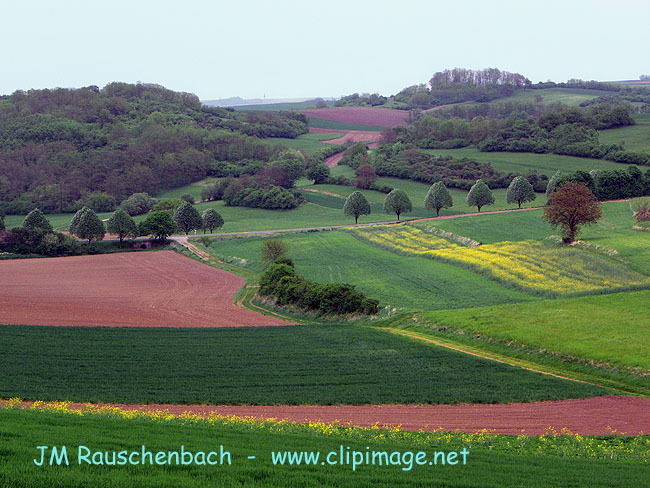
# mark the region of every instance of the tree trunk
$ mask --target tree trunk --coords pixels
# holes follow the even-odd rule
[[[358,222],[358,215],[355,215],[355,224],[359,223]]]
[[[439,216],[439,210],[441,209],[437,208],[436,209],[436,216]]]
[[[396,213],[398,222],[400,221],[400,213]]]

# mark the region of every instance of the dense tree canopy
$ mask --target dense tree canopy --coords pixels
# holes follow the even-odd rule
[[[40,210],[41,209],[36,208],[29,213],[25,218],[22,224],[22,227],[28,229],[39,229],[45,232],[50,232],[54,229],[49,221],[48,221]]]
[[[202,225],[202,221],[201,216],[196,208],[191,204],[187,202],[183,202],[174,212],[173,217],[178,229],[187,235],[192,230],[199,229]]]
[[[153,235],[157,240],[164,241],[178,229],[171,213],[165,209],[161,211],[155,211],[148,214],[144,221],[141,222],[138,228],[139,235]]]
[[[209,230],[211,234],[215,229],[221,228],[224,224],[224,221],[221,215],[214,209],[210,208],[203,211],[201,214],[202,227],[204,231]]]
[[[412,204],[407,194],[403,190],[393,189],[386,197],[384,201],[383,208],[386,213],[395,213],[399,222],[400,214],[411,212],[412,210]]]
[[[37,205],[45,213],[72,211],[84,204],[98,211],[110,211],[115,203],[135,193],[155,193],[184,185],[210,175],[223,176],[241,171],[248,161],[267,162],[282,149],[257,137],[295,137],[308,131],[307,119],[303,114],[290,112],[269,113],[237,112],[230,109],[203,107],[195,95],[168,90],[158,85],[111,83],[102,89],[94,88],[19,91],[2,99],[0,106],[0,167],[4,168],[0,181],[0,211],[17,214],[26,213]]]
[[[486,205],[490,205],[494,204],[494,197],[488,186],[480,179],[471,187],[471,188],[467,196],[467,200],[466,201],[468,206],[476,206],[480,213],[482,207]]]
[[[118,208],[109,219],[107,222],[107,230],[109,233],[117,235],[120,241],[120,246],[122,246],[123,240],[126,238],[135,238],[138,234],[137,225],[133,219],[125,210]]]
[[[427,209],[436,209],[436,216],[439,216],[439,213],[442,208],[450,208],[453,204],[452,198],[443,182],[439,181],[431,186],[424,200],[424,207]]]
[[[363,194],[359,191],[355,191],[347,197],[343,208],[344,214],[350,216],[354,216],[355,220],[355,224],[358,223],[359,216],[364,215],[369,215],[371,212],[370,204]]]
[[[544,210],[543,219],[549,223],[552,227],[560,227],[564,239],[569,243],[573,242],[582,225],[595,223],[602,218],[602,210],[595,196],[585,184],[578,182],[569,181],[561,185],[551,196],[551,202]]]
[[[523,203],[536,200],[536,196],[533,187],[525,177],[517,176],[511,182],[507,189],[506,196],[507,203],[517,203],[519,209]]]

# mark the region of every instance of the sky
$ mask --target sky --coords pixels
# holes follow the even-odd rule
[[[565,81],[571,78],[606,80],[638,79],[640,74],[650,74],[650,0],[586,1],[434,0],[414,1],[350,0],[304,1],[286,0],[172,1],[106,0],[99,2],[72,0],[0,0],[0,94],[9,94],[18,89],[96,86],[102,87],[112,81],[157,83],[173,90],[194,93],[204,100],[233,97],[258,98],[338,97],[356,92],[394,94],[407,86],[427,82],[435,72],[458,67],[477,69],[492,67],[523,74],[533,81]]]

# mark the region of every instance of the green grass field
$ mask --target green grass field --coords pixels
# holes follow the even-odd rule
[[[606,362],[619,366],[650,370],[650,311],[650,291],[642,291],[554,300],[548,300],[496,306],[432,312],[420,315],[421,319],[432,327],[449,327],[508,341],[515,341],[537,348],[600,363]],[[420,324],[418,328],[427,328]]]
[[[303,102],[292,102],[268,104],[248,105],[237,106],[233,107],[236,111],[273,111],[296,110],[301,110],[316,109],[316,102],[312,100],[308,100]],[[334,105],[334,101],[326,101],[325,103],[328,107]]]
[[[459,267],[418,257],[401,256],[364,243],[344,231],[293,234],[280,237],[289,249],[288,255],[294,262],[298,273],[317,282],[344,282],[352,284],[371,297],[379,299],[381,306],[409,310],[426,310],[464,307],[481,304],[506,303],[534,299],[528,294],[507,288],[484,277]],[[263,238],[250,238],[230,239],[214,242],[209,249],[214,255],[229,262],[234,258],[245,259],[247,268],[260,273],[264,268],[260,258],[260,249]]]
[[[618,144],[622,142],[626,150],[637,151],[650,152],[650,114],[634,114],[633,117],[636,123],[636,125],[613,129],[599,131],[599,141],[603,144]]]
[[[319,133],[308,133],[299,136],[295,139],[281,138],[268,138],[264,140],[270,143],[281,144],[293,149],[305,151],[308,155],[319,151],[323,149],[331,147],[331,145],[325,144],[322,141],[330,140],[340,138],[343,134]]]
[[[601,96],[611,95],[611,92],[603,90],[568,88],[549,88],[538,90],[518,90],[513,96],[500,99],[494,103],[513,101],[519,101],[534,102],[537,95],[542,96],[542,104],[562,103],[571,106],[576,106],[585,101]]]
[[[578,170],[589,171],[594,169],[603,170],[625,169],[629,165],[602,160],[569,156],[550,154],[518,153],[510,152],[483,152],[473,148],[423,150],[428,153],[445,156],[449,155],[455,158],[467,158],[482,162],[489,162],[499,171],[525,174],[532,170],[536,170],[541,174],[545,174],[550,177],[558,170],[564,173],[571,173]]]
[[[607,394],[608,390],[551,377],[478,358],[374,329],[347,324],[281,327],[198,329],[40,327],[32,326],[0,326],[0,362],[3,371],[0,398],[16,397],[34,400],[56,400],[121,403],[242,404],[353,404],[414,403],[495,403],[589,397]]]
[[[293,424],[258,426],[246,422],[218,421],[184,422],[180,420],[158,421],[145,418],[126,419],[116,415],[87,414],[80,416],[67,413],[9,410],[0,410],[2,436],[12,440],[2,446],[3,462],[0,466],[0,486],[40,488],[79,486],[120,487],[254,487],[388,487],[500,487],[508,479],[508,487],[543,488],[556,485],[559,479],[566,486],[592,488],[643,486],[647,479],[647,437],[615,439],[573,436],[517,438],[510,436],[410,433],[375,430],[335,428],[328,431]],[[149,452],[186,450],[194,453],[216,451],[219,455],[221,446],[231,457],[224,456],[222,465],[155,466],[149,465],[110,467],[77,463],[77,450],[80,445],[95,451],[141,451],[143,444]],[[402,460],[400,465],[368,466],[334,465],[281,465],[272,461],[272,452],[315,451],[321,460],[330,452],[340,451],[341,446],[350,451],[399,452],[394,461]],[[71,466],[36,466],[32,460],[39,457],[38,445],[67,446]],[[433,459],[436,452],[460,452],[465,448],[468,452],[465,466],[459,453],[457,465],[417,465],[407,453],[425,452],[427,461]],[[606,456],[613,451],[615,460]]]

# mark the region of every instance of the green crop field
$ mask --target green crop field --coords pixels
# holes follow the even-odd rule
[[[238,111],[273,111],[296,110],[301,110],[316,109],[316,103],[313,99],[301,102],[295,102],[275,103],[251,105],[246,105],[231,107]],[[328,107],[334,105],[334,101],[326,101],[324,102]]]
[[[403,487],[502,486],[505,479],[510,487],[539,488],[554,487],[559,479],[567,486],[593,488],[643,486],[647,479],[647,437],[620,438],[560,436],[520,438],[509,436],[403,432],[337,427],[328,429],[290,424],[272,424],[260,425],[232,420],[157,420],[144,417],[123,418],[119,415],[95,414],[73,415],[68,412],[0,410],[3,436],[12,440],[3,446],[3,462],[0,466],[0,486],[12,487],[48,488],[58,486],[151,487],[157,486],[196,487],[264,486],[269,487]],[[181,451],[181,444],[189,452],[217,452],[210,460],[222,463],[216,466],[188,465],[144,465],[109,467],[77,463],[78,446],[85,446],[93,452],[141,452],[143,445],[148,452]],[[329,465],[316,461],[310,464],[281,465],[273,453],[296,452],[318,452],[321,460],[331,452],[340,452],[341,445],[345,451],[400,453],[392,457],[396,464],[388,465],[357,465],[353,471],[352,463]],[[71,466],[36,466],[33,461],[40,453],[34,446],[50,444],[50,439],[67,448]],[[427,461],[435,459],[435,452],[458,452],[458,465],[442,465],[440,455],[435,465],[418,465],[410,453],[424,452]],[[462,449],[469,451],[463,464]]]
[[[560,155],[550,154],[519,153],[509,152],[482,152],[475,148],[461,148],[459,149],[439,149],[425,150],[427,153],[458,158],[467,158],[482,162],[489,162],[499,171],[525,174],[532,170],[536,170],[541,174],[545,174],[550,177],[558,170],[564,173],[571,173],[578,170],[589,171],[594,169],[601,170],[625,169],[628,165],[603,160]]]
[[[497,100],[495,103],[511,101],[519,101],[534,102],[538,95],[542,97],[542,104],[560,103],[571,106],[576,106],[585,101],[601,96],[611,95],[611,92],[603,90],[568,88],[549,88],[538,90],[519,90],[512,96]]]
[[[434,327],[450,327],[509,341],[517,341],[534,347],[600,363],[607,362],[615,365],[650,370],[650,311],[650,291],[642,291],[554,300],[548,300],[497,306],[433,312],[419,315],[423,321]]]
[[[382,307],[412,310],[424,310],[465,307],[480,304],[506,303],[534,299],[526,293],[507,288],[482,276],[452,265],[416,257],[401,256],[361,242],[350,234],[343,231],[313,232],[280,236],[289,248],[288,256],[294,261],[298,273],[317,282],[344,282],[352,284],[371,297],[379,299]],[[245,259],[247,268],[260,273],[264,269],[260,257],[260,248],[263,238],[251,238],[229,239],[213,242],[209,250],[216,256],[228,262]],[[478,288],[482,293],[475,293]]]
[[[340,138],[343,134],[321,133],[306,133],[308,134],[303,134],[294,139],[282,138],[268,138],[264,140],[270,143],[283,145],[293,149],[305,151],[306,153],[311,154],[323,149],[328,148],[332,146],[321,142],[324,141]]]
[[[597,224],[583,227],[578,237],[585,242],[616,250],[618,254],[612,259],[625,262],[631,269],[650,276],[650,261],[648,254],[650,247],[650,233],[631,229],[635,222],[629,202],[612,202],[602,204],[604,218]],[[558,232],[542,221],[542,209],[522,212],[465,217],[458,219],[433,221],[430,225],[486,243],[532,239],[543,239]]]
[[[0,398],[16,397],[33,400],[57,400],[122,403],[275,404],[495,403],[599,396],[609,391],[601,388],[546,376],[373,329],[348,324],[277,327],[202,329],[100,328],[13,326],[0,326],[0,361],[3,371]]]
[[[603,144],[618,144],[623,143],[626,150],[637,151],[642,151],[650,153],[650,114],[633,114],[636,125],[613,129],[599,131],[599,141]]]

